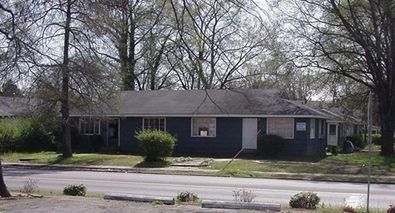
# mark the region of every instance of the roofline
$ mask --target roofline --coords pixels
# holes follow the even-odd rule
[[[264,115],[242,114],[106,114],[102,113],[104,114],[71,114],[70,117],[89,117],[93,116],[104,117],[227,117],[248,118],[312,118],[323,119],[327,119],[329,118],[323,116],[317,115]]]
[[[306,104],[300,103],[296,101],[284,99],[287,101],[299,107],[305,108],[314,112],[321,115],[321,116],[326,117],[327,117],[327,115],[319,110],[315,109],[314,108],[309,106]]]

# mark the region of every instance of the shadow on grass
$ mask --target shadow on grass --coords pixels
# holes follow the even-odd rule
[[[171,162],[169,161],[164,160],[158,161],[144,161],[146,160],[142,161],[135,165],[136,168],[162,168],[167,167],[171,165]]]
[[[245,155],[238,157],[240,158],[248,160],[260,160],[277,161],[281,161],[300,162],[312,162],[310,163],[318,162],[326,158],[328,156],[323,155],[315,156],[297,156],[287,155],[281,156],[283,155],[271,156],[251,155]]]
[[[51,164],[68,164],[87,165],[99,165],[103,162],[103,158],[98,157],[94,156],[79,156],[63,157],[62,155],[58,155],[54,161],[48,163]]]
[[[49,163],[52,164],[61,164],[67,159],[72,158],[70,157],[63,157],[62,155],[58,155],[54,161]]]
[[[217,174],[223,176],[240,177],[258,177],[253,172],[244,170],[234,169],[226,169],[218,172]]]

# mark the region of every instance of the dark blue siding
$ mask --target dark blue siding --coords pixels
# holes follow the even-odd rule
[[[178,142],[175,147],[174,154],[179,155],[229,155],[236,154],[242,146],[242,118],[216,118],[216,137],[191,137],[191,118],[187,117],[168,117],[166,120],[166,131],[177,137]],[[142,117],[138,118],[121,118],[121,151],[125,152],[138,153],[139,151],[138,141],[134,137],[136,130],[141,130],[142,126]]]
[[[191,137],[191,118],[166,118],[166,127],[167,131],[176,136],[178,140],[177,144],[175,148],[174,153],[180,155],[188,154],[193,155],[229,155],[237,153],[238,150],[241,149],[242,141],[242,118],[216,118],[216,137]]]
[[[216,137],[191,137],[191,118],[187,117],[168,117],[166,120],[166,131],[177,137],[178,141],[173,154],[180,155],[190,155],[231,156],[237,153],[242,148],[242,118],[216,118]],[[286,144],[284,152],[281,154],[288,155],[321,155],[325,153],[326,142],[325,137],[319,139],[318,130],[319,126],[318,122],[322,122],[323,120],[316,119],[315,138],[310,140],[310,119],[306,118],[295,118],[294,135],[294,139],[285,139]],[[136,132],[142,130],[142,117],[129,117],[125,118],[120,118],[120,151],[130,153],[140,153],[138,141],[134,137]],[[267,118],[258,118],[258,122],[257,127],[261,135],[265,135],[267,128]],[[306,131],[296,131],[296,122],[306,122]],[[106,123],[102,122],[102,136],[106,136]],[[74,126],[78,125],[78,119],[73,117],[73,122]],[[326,128],[323,129],[326,133]]]
[[[342,149],[344,148],[344,144],[346,140],[346,131],[345,133],[346,124],[344,123],[339,123],[338,128],[338,148],[339,146],[341,150]]]
[[[140,152],[138,142],[136,138],[134,137],[136,132],[141,130],[142,128],[142,118],[134,117],[130,117],[126,118],[121,118],[120,121],[120,151],[123,152],[134,153],[138,153]]]
[[[318,125],[319,119],[316,119],[315,138],[310,140],[310,118],[295,118],[294,135],[294,139],[285,139],[286,143],[285,149],[283,155],[287,155],[310,156],[321,155],[325,154],[325,138],[318,138]],[[306,131],[296,131],[296,123],[305,121],[306,125]]]

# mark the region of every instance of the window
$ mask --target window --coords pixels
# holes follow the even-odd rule
[[[319,125],[318,130],[319,132],[318,137],[321,139],[325,137],[325,121],[323,120],[319,120]]]
[[[316,133],[315,128],[316,130],[315,125],[315,121],[317,120],[313,119],[310,119],[310,139],[314,139],[315,137],[315,131]]]
[[[294,137],[294,119],[292,118],[268,118],[267,121],[267,134],[272,134],[280,136],[286,139],[293,139]]]
[[[85,135],[100,135],[100,119],[96,118],[88,117],[84,118],[80,118],[80,134]]]
[[[192,127],[192,136],[197,137],[216,137],[216,119],[214,118],[193,118],[191,119]]]
[[[143,130],[148,129],[152,129],[157,130],[164,131],[166,130],[165,125],[165,118],[143,118]]]
[[[318,120],[318,137],[319,139],[323,138],[322,124],[322,120]]]
[[[333,124],[329,124],[329,135],[336,135],[337,134],[336,127],[337,129],[337,125]]]

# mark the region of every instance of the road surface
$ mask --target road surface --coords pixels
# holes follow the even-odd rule
[[[3,171],[6,184],[9,188],[18,189],[23,187],[24,183],[29,179],[36,180],[38,183],[39,190],[57,192],[61,192],[66,185],[73,184],[83,184],[87,187],[88,193],[97,194],[115,193],[154,196],[164,196],[175,197],[180,191],[187,191],[195,193],[203,200],[212,200],[233,201],[233,191],[237,189],[245,189],[253,192],[257,197],[253,200],[256,202],[274,202],[284,204],[288,203],[291,196],[299,192],[311,191],[317,193],[321,200],[326,205],[344,205],[345,200],[351,205],[359,205],[363,208],[366,204],[366,198],[367,186],[364,184],[311,181],[245,178],[201,176],[175,175],[167,175],[132,173],[99,172],[85,171],[69,171],[11,168],[4,168]],[[386,208],[391,204],[395,204],[395,185],[391,184],[371,184],[370,207]]]

